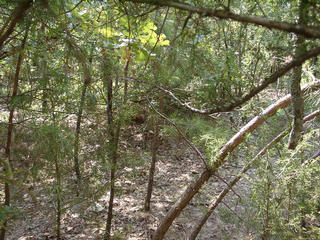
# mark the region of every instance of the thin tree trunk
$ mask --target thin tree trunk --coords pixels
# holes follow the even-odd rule
[[[13,124],[13,120],[15,109],[14,102],[18,92],[19,86],[19,77],[22,63],[24,54],[24,50],[29,30],[29,26],[27,26],[24,37],[22,41],[21,48],[22,49],[19,54],[18,57],[16,69],[13,81],[14,82],[13,86],[12,95],[9,107],[10,113],[9,112],[8,131],[5,151],[7,158],[4,162],[5,166],[5,171],[7,175],[10,179],[13,177],[11,163],[11,151],[12,135],[14,126]],[[5,198],[4,205],[10,207],[10,186],[8,182],[5,182]],[[0,240],[4,240],[5,238],[6,229],[7,225],[7,221],[6,219],[1,228],[0,236]]]
[[[292,129],[289,137],[289,141],[288,148],[291,149],[295,149],[298,144],[301,137],[301,134],[303,122],[304,106],[304,102],[301,90],[301,86],[302,64],[293,69],[293,76],[291,82],[291,90],[293,111],[294,117],[292,125]],[[299,24],[307,24],[308,13],[307,15],[309,3],[308,5],[308,0],[301,0],[299,10],[299,21],[298,19]],[[304,38],[301,36],[297,36],[295,51],[295,57],[297,57],[304,53],[306,50],[304,43]]]
[[[149,172],[148,182],[146,199],[145,200],[144,210],[146,211],[150,211],[150,204],[152,195],[154,178],[155,168],[157,160],[157,154],[160,144],[159,133],[160,131],[159,126],[159,122],[154,119],[153,121],[153,125],[154,133],[152,140],[152,158],[150,167]],[[159,111],[161,112],[163,108],[164,94],[162,93],[160,98],[159,105]]]
[[[118,125],[114,134],[113,139],[113,143],[111,147],[111,165],[110,184],[110,194],[108,208],[108,213],[107,218],[105,235],[104,240],[111,240],[111,230],[113,214],[113,206],[115,191],[115,184],[116,176],[115,178],[117,163],[117,151],[119,138],[120,130],[120,125],[118,122]]]
[[[116,156],[116,147],[115,142],[116,144],[115,133],[113,127],[114,126],[113,115],[113,81],[111,76],[105,76],[106,79],[107,77],[107,111],[108,125],[109,147],[110,145],[109,154],[109,158],[111,161],[111,165],[110,186],[110,192],[108,210],[104,240],[110,240],[111,238],[111,228],[113,212],[113,206],[114,194],[115,182],[114,184],[115,179]],[[103,57],[107,58],[107,55]],[[104,66],[106,68],[110,66]],[[102,52],[105,53],[105,51]]]
[[[266,164],[267,179],[266,186],[266,199],[265,214],[263,230],[262,237],[261,235],[262,240],[269,240],[270,238],[270,200],[271,183],[270,178],[268,175],[270,170],[270,166],[268,161],[267,159]]]
[[[48,96],[46,88],[47,88],[48,82],[48,69],[47,58],[46,53],[43,53],[41,57],[41,61],[40,63],[41,69],[40,67],[42,82],[43,83],[42,86],[43,87],[42,94],[42,112],[45,113],[48,111]],[[44,22],[41,27],[41,32],[44,33],[45,33],[46,30]],[[44,41],[40,44],[44,45]]]
[[[154,119],[153,121],[153,126],[154,132],[152,140],[152,158],[150,167],[149,172],[148,182],[146,199],[145,200],[144,210],[146,211],[150,211],[150,203],[152,194],[154,178],[155,169],[157,158],[157,154],[159,146],[159,126],[158,128],[157,123]]]
[[[56,219],[56,239],[59,240],[61,239],[61,177],[59,165],[57,153],[53,153],[54,155],[55,170],[56,176],[56,196],[57,200]]]
[[[74,169],[76,176],[78,186],[81,182],[81,173],[79,163],[79,141],[80,137],[81,125],[83,109],[85,103],[85,99],[87,88],[89,84],[85,81],[82,87],[82,91],[81,98],[79,106],[77,120],[75,137],[74,148]]]
[[[117,161],[118,155],[117,157],[119,138],[120,136],[121,124],[119,120],[115,125],[113,114],[113,82],[111,76],[104,76],[108,79],[107,84],[107,89],[108,93],[107,100],[108,100],[107,105],[108,127],[109,140],[110,146],[110,155],[109,159],[111,159],[111,163],[110,186],[110,195],[108,208],[108,212],[106,224],[106,228],[104,238],[104,240],[111,240],[111,230],[113,214],[113,206],[115,191],[116,172],[117,166]],[[127,61],[124,70],[124,88],[123,105],[127,104],[128,80],[128,73],[130,61],[130,53],[127,57]],[[103,55],[106,59],[106,56],[105,50],[103,50]],[[116,130],[113,129],[116,124]],[[109,66],[104,66],[107,67]]]
[[[246,166],[244,166],[236,177],[228,183],[227,187],[226,187],[222,190],[218,196],[210,205],[207,212],[203,215],[197,225],[194,226],[188,239],[191,240],[195,240],[197,236],[208,219],[213,212],[227,194],[232,188],[232,187],[236,185],[244,175],[252,166],[252,165],[264,155],[267,149],[268,149],[273,145],[278,142],[284,137],[287,135],[289,130],[285,130],[279,134],[262,149]],[[308,121],[320,115],[320,110],[317,110],[304,118],[304,122]]]
[[[74,145],[74,156],[73,161],[74,165],[74,169],[76,176],[78,186],[81,182],[81,174],[79,162],[79,143],[80,139],[81,125],[83,110],[85,103],[86,91],[91,82],[91,75],[90,70],[87,64],[85,55],[81,50],[77,44],[69,38],[65,39],[67,43],[73,51],[74,54],[83,70],[84,80],[82,88],[81,97],[78,110],[75,136]]]
[[[43,55],[43,59],[41,63],[41,68],[42,74],[41,72],[42,81],[44,82],[43,86],[42,95],[42,112],[45,113],[48,111],[48,96],[47,91],[46,89],[48,84],[47,79],[48,75],[47,74],[47,61]]]
[[[287,95],[268,107],[258,116],[257,116],[249,122],[236,134],[228,141],[220,151],[216,159],[211,168],[204,170],[198,179],[191,183],[182,195],[178,201],[174,204],[166,215],[161,222],[154,234],[153,240],[159,240],[163,239],[164,235],[168,230],[175,218],[179,216],[182,210],[186,207],[189,202],[202,186],[224,162],[225,158],[240,144],[242,143],[246,135],[250,133],[265,122],[268,118],[272,116],[280,109],[287,107],[291,100],[291,95]],[[302,88],[303,93],[307,91],[314,91],[320,88],[320,81],[314,83],[310,86],[307,85]]]
[[[180,198],[171,208],[164,218],[162,220],[159,226],[153,236],[153,240],[160,240],[164,238],[164,236],[168,230],[175,218],[177,218],[185,207],[193,197],[199,190],[206,181],[211,177],[212,173],[209,169],[205,169],[201,174],[198,179],[191,183]]]

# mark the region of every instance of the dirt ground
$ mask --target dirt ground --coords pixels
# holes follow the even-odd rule
[[[117,192],[114,204],[113,233],[115,239],[150,240],[161,219],[183,192],[190,182],[197,178],[203,166],[198,156],[183,142],[178,143],[174,140],[167,140],[161,144],[159,151],[150,212],[144,212],[143,209],[146,192],[148,169],[150,161],[150,154],[139,145],[131,146],[131,151],[135,151],[139,154],[135,165],[119,167],[117,185]],[[88,170],[88,184],[81,188],[79,198],[75,194],[74,184],[70,178],[70,183],[65,186],[64,195],[72,197],[63,199],[64,207],[61,230],[62,239],[78,240],[83,239],[100,239],[103,235],[107,213],[108,199],[108,181],[96,183],[91,178]],[[34,184],[29,188],[17,186],[14,190],[13,205],[19,212],[14,221],[10,221],[7,239],[14,240],[28,240],[55,239],[55,197],[54,190],[49,187],[51,179],[48,179],[48,186]],[[243,222],[249,221],[250,218],[239,203],[245,201],[246,194],[243,190],[246,183],[241,181],[234,189],[238,196],[231,192],[224,200],[209,219],[198,236],[200,240],[215,239],[249,239],[250,233],[248,229],[243,228]],[[165,239],[172,240],[187,239],[193,225],[197,223],[211,201],[227,185],[213,176],[210,181],[206,184],[173,224],[166,235]],[[219,173],[221,177],[228,179],[237,172],[237,168],[224,166]],[[89,161],[87,167],[94,167]]]

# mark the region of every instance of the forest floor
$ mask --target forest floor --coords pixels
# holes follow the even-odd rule
[[[144,212],[143,209],[146,192],[150,159],[150,154],[141,147],[143,139],[139,139],[139,135],[135,133],[137,140],[127,139],[132,151],[139,153],[142,163],[119,168],[116,185],[117,189],[114,205],[113,229],[114,239],[121,239],[144,240],[149,239],[163,217],[170,207],[181,195],[186,187],[201,173],[203,166],[198,156],[182,141],[166,139],[161,144],[159,150],[150,212]],[[74,196],[63,199],[65,208],[62,217],[61,231],[63,239],[77,240],[84,239],[99,239],[103,236],[107,213],[109,195],[108,180],[104,184],[100,182],[100,187],[95,188],[93,180],[88,176],[89,185],[84,185],[79,197],[76,197],[75,190],[69,186],[75,185],[70,178],[70,185],[64,187],[65,195]],[[49,187],[53,180],[48,179],[47,184],[34,185],[30,188],[15,186],[13,197],[13,206],[19,210],[19,214],[14,221],[9,222],[8,239],[13,240],[28,240],[55,239],[55,192]],[[246,196],[244,189],[248,189],[247,183],[242,181],[240,185],[233,188],[238,196],[231,192],[224,200],[209,219],[198,236],[200,240],[215,239],[250,239],[249,231],[240,226],[245,222],[250,221],[250,216],[245,213],[239,202],[245,200]],[[166,235],[165,239],[170,240],[187,239],[193,226],[197,223],[211,201],[227,185],[216,177],[212,177],[210,181],[206,184],[173,224]],[[224,166],[219,173],[221,177],[229,176],[227,180],[236,173],[239,168]],[[87,162],[88,168],[93,163]],[[136,144],[131,143],[136,140]]]

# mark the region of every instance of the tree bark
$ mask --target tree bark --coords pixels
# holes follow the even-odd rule
[[[111,230],[113,214],[113,206],[115,191],[115,182],[116,178],[115,173],[116,175],[117,159],[117,151],[119,138],[120,130],[120,126],[119,122],[115,132],[115,133],[112,134],[111,139],[112,137],[112,142],[110,142],[111,147],[110,151],[111,163],[110,186],[110,194],[108,206],[108,212],[106,224],[106,228],[105,233],[104,240],[111,240]],[[112,131],[114,131],[113,128]]]
[[[304,106],[304,102],[303,97],[301,91],[301,86],[302,64],[293,69],[293,76],[291,82],[291,86],[290,91],[291,89],[292,100],[293,112],[294,116],[292,124],[292,129],[289,138],[288,149],[295,149],[298,144],[301,137],[302,126],[303,124]],[[308,10],[308,0],[301,0],[299,10],[299,18],[298,20],[299,24],[307,24],[308,16],[307,12]],[[297,36],[295,51],[295,56],[298,56],[305,52],[304,38],[301,36]]]
[[[113,213],[113,206],[115,187],[115,179],[116,165],[117,155],[116,157],[117,149],[117,143],[115,135],[116,135],[113,128],[114,127],[113,112],[113,84],[112,77],[110,76],[104,76],[107,80],[107,93],[108,91],[107,98],[107,111],[108,125],[109,147],[110,145],[109,154],[109,158],[111,161],[110,187],[110,192],[108,208],[108,212],[106,224],[106,228],[105,233],[104,240],[110,240],[111,238],[111,229]],[[103,67],[107,67],[109,66],[105,66]]]
[[[154,178],[155,169],[157,160],[157,154],[160,144],[159,133],[160,131],[159,126],[159,122],[154,119],[153,120],[153,126],[154,134],[152,140],[152,158],[150,167],[149,172],[148,182],[146,199],[145,200],[144,210],[146,211],[150,211],[150,205],[153,188]],[[161,94],[160,100],[159,103],[159,111],[161,112],[163,108],[164,94]]]
[[[211,170],[205,169],[201,174],[198,179],[191,183],[180,198],[179,199],[171,208],[164,218],[162,220],[159,226],[153,236],[153,240],[159,240],[163,239],[165,235],[175,218],[177,218],[193,197],[200,189],[204,183],[208,181],[212,174]]]
[[[157,158],[157,154],[159,146],[159,126],[158,126],[156,121],[154,119],[153,121],[153,129],[154,131],[152,141],[152,158],[150,167],[149,172],[148,182],[146,200],[145,198],[144,210],[146,211],[150,211],[150,204],[153,188],[154,177],[155,169]]]
[[[80,138],[81,124],[82,118],[83,108],[85,104],[85,99],[87,88],[89,84],[89,83],[84,82],[83,86],[82,87],[82,92],[79,107],[77,117],[76,129],[74,147],[74,169],[76,176],[78,186],[81,182],[81,174],[79,162],[79,142]]]
[[[56,239],[59,240],[61,239],[61,221],[62,209],[61,188],[61,176],[58,157],[56,152],[58,151],[59,150],[55,150],[57,151],[51,154],[55,155],[54,156],[55,171],[56,177],[56,196],[57,200],[56,219]],[[56,141],[54,138],[53,141]],[[56,144],[55,142],[52,144]]]
[[[107,80],[107,90],[108,92],[107,101],[108,131],[109,136],[110,150],[110,155],[109,159],[111,159],[110,190],[110,195],[108,208],[108,212],[106,224],[106,228],[104,238],[104,240],[111,240],[111,230],[113,214],[113,206],[115,191],[115,185],[117,164],[117,160],[118,156],[117,156],[119,141],[121,126],[121,122],[118,120],[116,124],[115,123],[113,113],[113,82],[111,76],[104,76]],[[128,54],[126,64],[124,70],[124,80],[125,78],[124,86],[123,105],[126,105],[127,101],[128,87],[128,76],[129,66],[131,58],[131,54]],[[103,54],[104,58],[107,58],[106,52],[103,48]],[[117,128],[114,130],[114,126]],[[105,63],[106,69],[107,67]]]
[[[189,238],[189,240],[195,240],[201,229],[208,219],[213,212],[227,194],[232,188],[232,187],[236,185],[242,177],[244,173],[246,173],[251,167],[266,151],[269,147],[283,138],[287,133],[287,131],[284,131],[280,134],[264,147],[247,165],[241,169],[240,173],[231,181],[228,184],[220,193],[218,196],[210,205],[207,212],[202,216],[200,221],[199,222],[193,229],[191,234]]]

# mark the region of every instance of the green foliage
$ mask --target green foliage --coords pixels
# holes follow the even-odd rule
[[[320,198],[319,191],[320,187],[319,182],[320,167],[316,160],[310,159],[310,143],[314,140],[315,132],[311,131],[304,136],[304,140],[293,154],[284,148],[281,157],[275,155],[272,157],[279,157],[278,161],[274,163],[269,162],[270,167],[266,168],[265,160],[258,169],[259,176],[255,181],[254,188],[251,195],[251,202],[257,209],[257,213],[256,217],[260,220],[262,225],[266,224],[264,219],[269,218],[269,228],[274,239],[317,239],[319,236],[319,230],[317,226],[320,221],[319,208]]]

